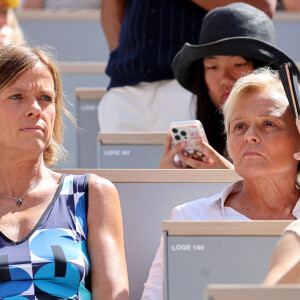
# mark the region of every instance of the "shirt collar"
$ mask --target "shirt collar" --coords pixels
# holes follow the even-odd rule
[[[225,216],[224,209],[224,205],[227,198],[232,191],[233,191],[241,184],[242,180],[235,182],[226,187],[221,193],[212,198],[211,204],[216,203],[220,209],[222,213],[223,216]],[[300,213],[300,203],[299,205],[299,215]]]
[[[294,208],[292,213],[295,218],[300,219],[300,200],[299,198]]]
[[[211,203],[216,203],[219,207],[221,211],[223,216],[225,217],[224,209],[225,203],[226,200],[229,195],[233,191],[241,184],[242,180],[235,182],[226,187],[223,191],[214,198],[212,199]],[[300,198],[299,198],[294,208],[292,213],[295,218],[300,219]]]

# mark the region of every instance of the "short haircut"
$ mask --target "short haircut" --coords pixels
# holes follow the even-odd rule
[[[271,88],[281,93],[286,96],[282,83],[279,76],[278,72],[265,67],[256,70],[248,75],[244,76],[237,80],[232,89],[228,98],[225,102],[222,108],[224,117],[224,121],[225,129],[228,135],[229,129],[229,121],[235,106],[240,100],[244,96],[256,92],[265,90]]]

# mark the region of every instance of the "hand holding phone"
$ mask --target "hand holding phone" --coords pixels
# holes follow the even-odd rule
[[[186,142],[186,145],[182,151],[183,155],[199,160],[204,160],[203,150],[199,143],[199,139],[204,140],[202,141],[208,142],[205,132],[201,123],[199,120],[189,120],[191,121],[172,122],[169,130],[172,137],[173,142],[175,145],[182,142]],[[178,158],[173,161],[178,165]]]

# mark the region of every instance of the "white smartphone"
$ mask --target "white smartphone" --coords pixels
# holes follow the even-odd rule
[[[188,120],[190,121],[173,122],[171,123],[169,131],[172,137],[173,142],[175,145],[182,142],[188,143],[182,151],[183,155],[191,157],[198,160],[203,160],[203,151],[196,138],[200,138],[206,142],[208,142],[206,135],[201,122],[198,120]]]

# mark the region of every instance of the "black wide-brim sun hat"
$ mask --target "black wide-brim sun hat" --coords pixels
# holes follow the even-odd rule
[[[207,13],[203,21],[198,45],[192,45],[187,42],[174,58],[172,66],[175,77],[182,86],[191,92],[195,92],[196,68],[197,62],[205,57],[221,55],[224,56],[238,56],[263,62],[267,66],[278,69],[284,63],[291,62],[293,66],[293,72],[300,78],[300,73],[294,61],[286,54],[275,46],[275,30],[272,20],[262,11],[250,5],[243,3],[234,3],[229,5],[217,8]]]

